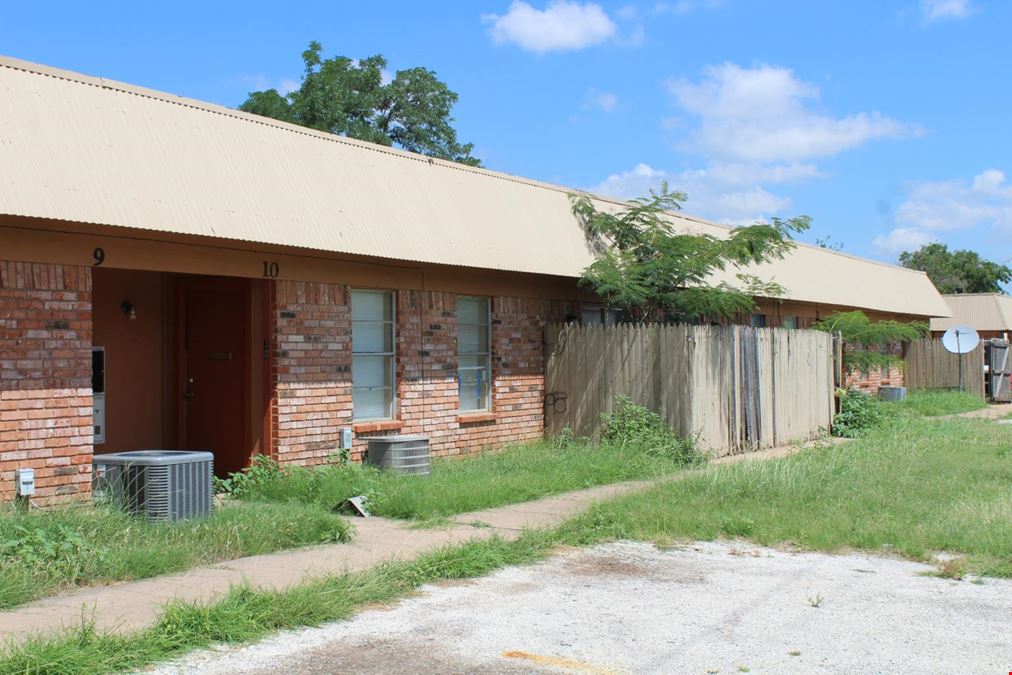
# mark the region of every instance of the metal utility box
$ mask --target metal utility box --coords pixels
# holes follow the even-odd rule
[[[906,399],[907,390],[905,387],[897,386],[881,386],[878,391],[878,399],[886,401],[902,401]]]
[[[20,468],[15,470],[14,474],[15,478],[15,492],[18,497],[30,497],[35,495],[35,473],[33,468]]]
[[[430,473],[429,440],[427,436],[417,435],[390,435],[392,436],[372,437],[367,439],[368,447],[366,458],[366,463],[371,465],[401,473],[408,473],[426,476]]]
[[[209,452],[161,450],[143,450],[95,455],[93,459],[93,499],[114,504],[133,514],[142,516],[150,520],[181,520],[205,517],[211,513],[213,505],[212,479],[213,475],[213,454]]]
[[[106,435],[105,412],[106,408],[105,401],[105,348],[96,346],[92,350],[92,379],[93,401],[93,441],[94,445],[104,444]]]

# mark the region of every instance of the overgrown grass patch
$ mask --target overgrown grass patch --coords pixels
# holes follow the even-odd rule
[[[87,623],[60,636],[33,639],[19,646],[11,646],[0,652],[0,673],[94,674],[138,669],[155,662],[172,658],[202,647],[250,642],[282,629],[319,625],[324,622],[347,618],[364,605],[397,599],[426,583],[439,580],[476,577],[505,566],[531,562],[545,556],[556,543],[555,535],[545,532],[528,532],[512,543],[496,537],[430,552],[413,561],[386,564],[368,571],[320,579],[279,592],[259,591],[244,587],[234,588],[221,600],[207,606],[180,602],[169,605],[154,627],[129,635],[116,635],[98,631]]]
[[[699,460],[691,449],[666,447],[652,451],[642,444],[612,442],[601,444],[566,439],[530,443],[460,459],[434,459],[429,477],[390,473],[360,465],[338,464],[312,468],[292,467],[255,484],[246,483],[242,498],[283,502],[298,502],[333,508],[352,496],[365,495],[370,513],[387,517],[432,520],[466,512],[537,499],[548,495],[627,480],[652,478],[666,475]]]
[[[566,526],[567,535],[585,543],[622,538],[661,541],[744,537],[766,545],[788,545],[830,551],[861,549],[881,553],[894,553],[920,560],[930,560],[934,552],[943,551],[964,555],[969,569],[979,574],[1012,578],[1012,428],[983,421],[958,419],[938,420],[903,416],[850,443],[813,449],[785,459],[716,466],[657,487],[601,504]]]
[[[350,528],[342,518],[314,505],[267,503],[235,503],[220,508],[208,519],[174,523],[155,523],[136,518],[109,507],[82,505],[27,512],[8,509],[0,512],[0,607],[7,608],[75,586],[145,578],[224,560],[307,545],[347,540]]]
[[[923,416],[937,416],[962,413],[985,408],[987,404],[982,397],[962,390],[909,390],[905,400],[895,403],[896,407],[900,410]]]

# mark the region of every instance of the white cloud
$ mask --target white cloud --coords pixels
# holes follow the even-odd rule
[[[874,112],[835,117],[813,109],[809,103],[819,98],[819,88],[797,78],[791,70],[767,65],[745,68],[732,63],[704,68],[702,80],[694,83],[683,79],[668,81],[667,86],[679,107],[698,118],[700,124],[691,138],[692,149],[705,156],[741,161],[773,162],[780,161],[799,161],[832,156],[876,139],[905,137],[920,134],[920,129]]]
[[[1012,231],[1012,185],[1007,184],[1005,173],[996,169],[989,169],[982,172],[969,181],[962,179],[913,183],[909,186],[904,200],[896,210],[895,219],[898,224],[930,231],[942,231],[967,229],[983,225],[993,226]]]
[[[667,181],[671,189],[687,192],[686,212],[733,225],[746,224],[781,213],[791,204],[788,198],[774,194],[757,184],[755,180],[764,178],[745,167],[718,165],[702,169],[690,169],[678,172],[661,171],[641,162],[631,170],[609,176],[601,183],[588,189],[592,192],[620,198],[639,197],[658,187],[662,181]],[[775,181],[785,182],[792,179],[789,170],[782,170],[771,177]],[[804,170],[795,175],[800,178]]]
[[[587,94],[587,107],[595,107],[609,113],[613,111],[618,105],[619,101],[618,96],[614,93],[591,88]]]
[[[567,0],[552,0],[544,10],[537,9],[522,0],[514,0],[504,15],[488,14],[482,16],[482,22],[490,24],[489,32],[495,44],[514,43],[526,50],[541,53],[581,49],[601,43],[614,37],[617,32],[617,26],[599,5],[591,2],[585,3]]]
[[[946,20],[958,20],[967,18],[978,10],[970,0],[920,0],[920,12],[922,20],[929,23]]]
[[[300,88],[300,84],[296,80],[288,78],[283,78],[279,84],[278,91],[283,95],[287,94]]]
[[[937,241],[937,237],[931,234],[916,228],[901,228],[892,229],[888,234],[875,237],[873,244],[880,251],[895,256],[904,251],[913,251],[930,242]]]

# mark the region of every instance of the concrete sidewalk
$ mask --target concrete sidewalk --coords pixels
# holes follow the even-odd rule
[[[230,587],[245,583],[258,589],[281,590],[309,578],[362,570],[386,561],[408,559],[444,546],[498,535],[515,540],[523,530],[555,526],[587,509],[593,503],[638,490],[692,473],[687,471],[656,480],[629,482],[595,487],[527,502],[456,515],[449,526],[430,529],[413,528],[411,522],[374,517],[354,519],[355,535],[350,543],[318,546],[232,560],[146,580],[85,588],[70,594],[48,598],[12,610],[0,612],[0,643],[20,643],[30,636],[51,634],[81,624],[83,618],[94,619],[97,628],[125,634],[154,625],[165,603],[175,599],[206,604],[228,592]],[[766,459],[788,455],[808,445],[804,444],[720,458],[714,464]]]

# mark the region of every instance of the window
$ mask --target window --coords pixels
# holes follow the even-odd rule
[[[391,419],[394,414],[394,320],[393,293],[388,291],[352,290],[352,373],[354,418],[358,420],[375,419]]]
[[[614,325],[618,323],[619,314],[619,310],[613,309],[607,309],[601,306],[589,305],[583,305],[581,312],[581,325]]]
[[[489,409],[490,393],[490,300],[486,298],[458,296],[457,306],[458,364],[458,388],[459,406],[461,411],[481,411]]]
[[[766,327],[766,315],[762,314],[752,314],[750,320],[750,325],[753,327]]]
[[[797,316],[787,316],[783,317],[782,316],[781,325],[783,328],[794,329],[798,328],[798,321]]]

